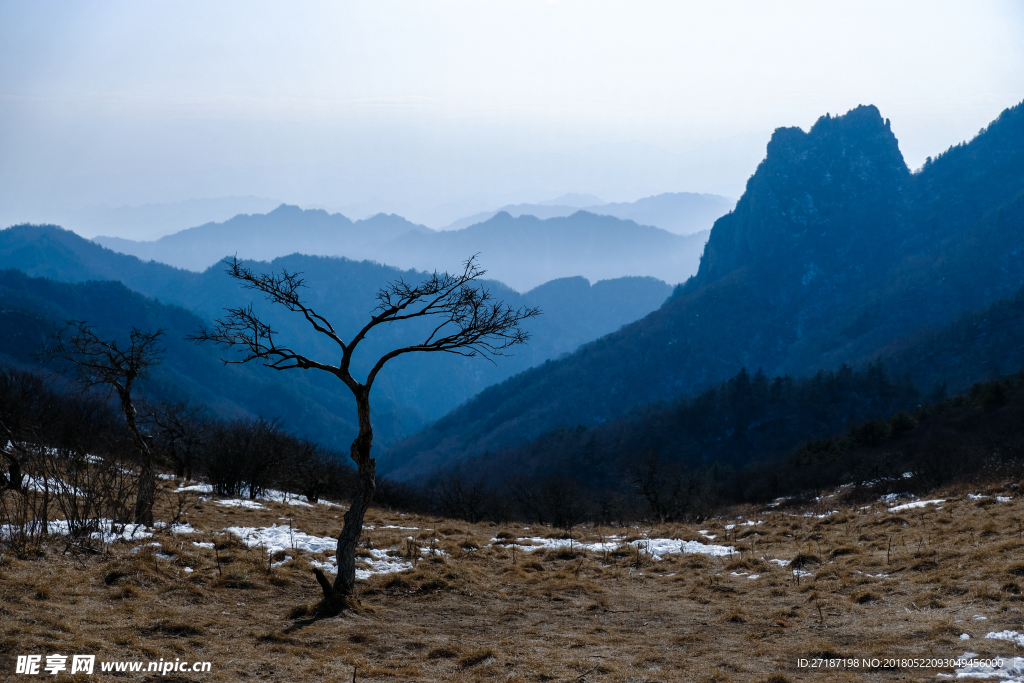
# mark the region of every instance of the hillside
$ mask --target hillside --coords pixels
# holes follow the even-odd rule
[[[493,280],[485,284],[499,298],[514,306],[540,306],[545,314],[531,323],[532,342],[495,364],[452,356],[404,357],[392,362],[381,376],[375,394],[406,407],[413,425],[424,419],[436,419],[487,386],[544,361],[572,351],[582,344],[621,327],[657,308],[672,292],[668,285],[652,278],[622,278],[591,283],[581,277],[550,281],[522,295]],[[53,226],[17,226],[0,231],[0,268],[16,268],[33,276],[65,281],[116,280],[145,295],[188,309],[207,321],[221,314],[224,307],[242,305],[253,298],[227,277],[220,266],[198,273],[119,254]],[[342,331],[352,334],[367,321],[377,289],[396,279],[419,280],[423,274],[364,261],[294,255],[254,267],[302,272],[309,286],[309,300]],[[413,337],[416,328],[399,326],[384,330],[367,340],[363,354],[355,360],[365,365],[369,359]],[[264,311],[274,326],[292,338],[304,339],[315,352],[331,354],[333,349],[310,337],[303,321],[269,307]],[[268,383],[277,374],[267,372]]]
[[[399,216],[380,214],[354,223],[342,215],[284,205],[267,214],[239,215],[223,223],[213,223],[185,230],[152,242],[136,242],[119,238],[100,237],[94,241],[115,251],[196,271],[203,271],[228,255],[254,260],[268,260],[294,253],[345,257],[356,260],[369,259],[401,268],[427,271],[456,269],[467,257],[478,253],[492,277],[523,293],[553,279],[582,276],[593,281],[634,276],[655,277],[675,285],[695,273],[707,232],[683,236],[628,220],[582,212],[542,220],[529,216],[512,217],[505,212],[463,230],[436,232],[409,222]]]
[[[1007,110],[972,142],[951,149],[914,175],[908,172],[888,123],[874,107],[864,106],[838,117],[824,116],[807,132],[794,128],[777,129],[735,210],[715,223],[698,272],[659,310],[619,331],[584,346],[571,356],[530,370],[484,392],[425,431],[400,444],[389,461],[396,468],[413,459],[441,463],[524,443],[555,427],[595,426],[626,412],[634,406],[689,395],[735,374],[740,367],[761,368],[770,375],[806,374],[845,363],[862,364],[902,337],[942,326],[965,311],[982,308],[1015,293],[1024,283],[1022,208],[1024,185],[1024,105]]]
[[[289,428],[339,449],[347,448],[355,431],[354,404],[347,389],[333,378],[315,376],[309,373],[271,373],[258,366],[223,365],[214,349],[198,346],[183,339],[204,321],[180,307],[163,304],[133,292],[119,282],[95,281],[74,284],[29,277],[15,270],[0,270],[0,360],[34,368],[38,365],[34,356],[51,332],[68,320],[87,320],[102,339],[125,339],[132,325],[144,330],[165,329],[163,344],[167,352],[141,387],[140,396],[197,403],[208,407],[214,415],[224,418],[262,415],[272,418],[285,415]],[[423,416],[398,407],[383,395],[376,405],[375,424],[383,442],[391,441],[422,424]]]

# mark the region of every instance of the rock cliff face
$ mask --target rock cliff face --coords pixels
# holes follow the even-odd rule
[[[807,278],[861,264],[876,246],[891,245],[905,230],[905,196],[910,175],[887,120],[883,120],[875,106],[861,106],[840,117],[821,117],[808,133],[798,128],[779,128],[768,143],[766,157],[746,185],[746,190],[733,212],[717,221],[707,243],[697,276],[687,286],[692,292],[740,268],[765,264],[807,274]]]
[[[911,175],[888,123],[873,106],[861,106],[839,117],[824,116],[807,132],[794,128],[777,129],[734,211],[716,221],[696,274],[659,310],[611,335],[585,345],[570,357],[527,371],[485,391],[420,434],[398,445],[389,465],[406,477],[442,463],[525,442],[555,427],[600,424],[644,403],[684,396],[731,377],[743,366],[773,374],[798,374],[869,360],[900,338],[1013,294],[1024,281],[1024,104],[1006,111],[974,140],[950,150]]]

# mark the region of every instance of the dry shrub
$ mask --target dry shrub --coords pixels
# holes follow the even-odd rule
[[[118,557],[103,569],[103,582],[110,587],[117,584],[141,587],[153,586],[162,577],[154,552],[154,546],[143,546],[136,552],[129,552]]]
[[[746,616],[738,607],[733,609],[729,610],[721,616],[720,621],[726,623],[746,623]]]
[[[809,564],[815,564],[820,565],[821,563],[820,559],[816,556],[812,554],[800,553],[790,561],[790,566],[796,569],[801,569],[805,567]]]
[[[183,637],[204,635],[202,629],[194,625],[166,619],[161,619],[142,629],[140,629],[140,633],[147,635],[161,635],[171,637]]]
[[[766,567],[766,563],[759,559],[750,556],[732,560],[726,564],[725,569],[729,571],[734,571],[739,569],[748,570],[762,569]]]
[[[481,663],[488,659],[496,657],[491,649],[481,649],[466,655],[458,659],[459,666],[463,668],[468,668]]]
[[[212,584],[216,587],[220,587],[243,590],[257,588],[259,584],[251,572],[232,570],[226,572]]]

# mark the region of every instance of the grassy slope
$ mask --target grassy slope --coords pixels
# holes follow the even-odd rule
[[[330,619],[287,618],[296,607],[315,600],[317,591],[305,557],[268,571],[266,555],[217,533],[226,526],[288,524],[314,535],[334,535],[340,524],[341,508],[302,508],[267,502],[265,512],[204,504],[186,516],[199,535],[158,535],[159,548],[138,542],[113,544],[98,554],[62,553],[63,544],[51,543],[37,556],[18,558],[4,551],[0,561],[1,671],[13,672],[15,654],[94,653],[101,660],[211,660],[214,669],[203,680],[348,680],[356,666],[359,681],[560,681],[812,681],[933,679],[939,669],[809,670],[795,666],[800,657],[958,657],[966,648],[984,656],[1017,654],[1013,643],[982,638],[987,632],[1018,628],[1021,621],[1021,532],[1024,498],[969,500],[963,487],[929,492],[946,502],[893,514],[885,503],[846,503],[834,491],[810,508],[732,509],[699,525],[577,530],[578,539],[596,540],[614,533],[698,540],[703,529],[742,551],[734,559],[672,554],[657,562],[635,552],[578,554],[562,551],[513,552],[490,539],[502,530],[514,537],[552,534],[551,529],[480,525],[373,510],[363,542],[404,553],[409,535],[422,547],[435,538],[447,557],[424,558],[413,571],[370,578],[360,586],[361,610]],[[769,559],[793,559],[802,554],[815,556],[800,582]],[[191,540],[222,542],[220,572],[215,551],[193,547]],[[170,483],[164,481],[158,518],[170,515]],[[728,529],[738,516],[761,523]],[[972,492],[1015,495],[992,486]],[[176,555],[172,560],[153,555],[154,550]],[[194,680],[193,673],[165,680]],[[382,529],[386,524],[418,529]]]

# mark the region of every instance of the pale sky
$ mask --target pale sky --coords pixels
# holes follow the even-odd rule
[[[389,209],[430,225],[511,202],[546,200],[569,191],[595,194],[606,201],[629,201],[661,192],[711,192],[738,197],[776,126],[809,127],[818,116],[872,103],[889,119],[910,167],[977,133],[1003,109],[1024,100],[1024,3],[1018,1],[688,2],[436,1],[400,2],[61,2],[0,2],[0,224],[49,221],[90,204],[133,205],[249,195],[358,213]]]

